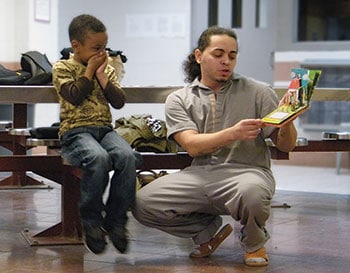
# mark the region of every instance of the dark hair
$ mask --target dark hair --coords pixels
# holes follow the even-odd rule
[[[100,33],[101,32],[106,32],[106,28],[104,24],[98,19],[91,15],[83,14],[73,18],[69,26],[69,37],[70,41],[75,40],[83,44],[85,40],[85,38],[88,32]]]
[[[199,37],[196,49],[199,49],[202,53],[209,45],[211,36],[216,35],[226,35],[231,37],[237,41],[237,36],[234,30],[226,28],[216,26],[212,26],[205,30]],[[196,61],[194,53],[194,49],[188,56],[186,60],[184,61],[183,66],[184,71],[185,75],[185,81],[188,82],[192,82],[195,78],[199,77],[200,79],[201,75],[201,71],[200,66]]]

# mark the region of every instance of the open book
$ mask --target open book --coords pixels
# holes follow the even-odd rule
[[[300,115],[310,108],[310,104],[314,89],[318,81],[319,77],[321,73],[321,70],[310,70],[302,68],[291,68],[291,75],[292,79],[288,88],[288,92],[291,92],[292,94],[289,99],[284,105],[280,106],[262,119],[265,123],[267,125],[278,127],[280,127],[291,118],[294,118]]]

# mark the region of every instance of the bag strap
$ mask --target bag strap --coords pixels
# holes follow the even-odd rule
[[[41,68],[44,72],[49,73],[53,72],[52,71],[52,66],[46,55],[47,54],[43,54],[37,51],[29,51],[21,55],[25,58],[29,58],[29,61],[27,60],[29,64],[29,66],[22,60],[21,59],[21,63],[23,70],[30,72],[32,72],[32,68],[30,62],[30,61],[34,62],[34,64]]]

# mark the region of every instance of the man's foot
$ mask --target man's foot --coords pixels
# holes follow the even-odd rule
[[[262,266],[267,266],[269,263],[269,258],[267,253],[265,247],[263,247],[258,250],[254,252],[250,253],[246,252],[245,254],[244,261],[246,265],[251,266],[257,267]]]
[[[190,257],[193,258],[201,258],[210,256],[219,246],[228,236],[232,233],[233,229],[230,224],[227,224],[208,242],[200,245],[199,247],[195,248],[193,252],[190,253]]]
[[[103,230],[99,227],[92,226],[87,224],[88,225],[83,225],[83,237],[84,243],[87,249],[91,252],[95,254],[101,254],[105,249],[106,245],[105,234]]]
[[[125,253],[127,250],[128,244],[127,231],[124,227],[118,226],[117,226],[108,231],[108,234],[109,238],[112,242],[115,248],[121,253]]]

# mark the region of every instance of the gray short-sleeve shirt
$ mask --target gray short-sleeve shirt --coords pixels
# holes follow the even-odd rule
[[[219,92],[215,95],[213,91],[203,85],[197,79],[187,86],[170,94],[166,101],[166,121],[169,139],[174,133],[190,129],[195,130],[200,133],[209,133],[218,131],[232,126],[243,119],[254,119],[263,117],[275,109],[278,104],[278,96],[269,84],[236,74],[226,82]],[[262,132],[255,140],[243,141],[235,141],[229,145],[221,148],[212,154],[196,157],[193,161],[192,165],[213,165],[225,163],[229,163],[239,167],[255,167],[270,168],[270,153],[264,139],[270,135],[275,128],[269,127],[265,127]]]

